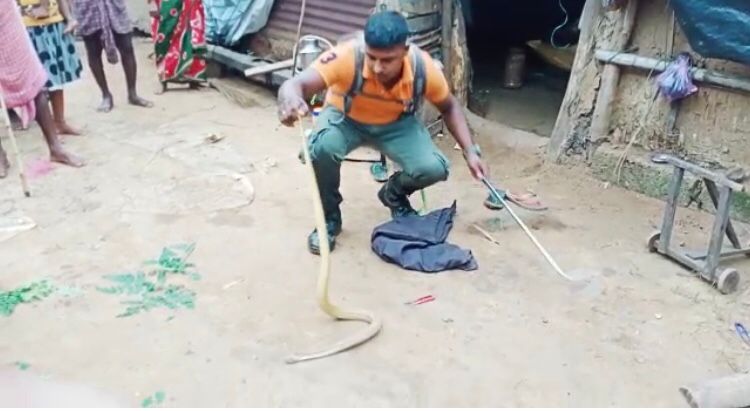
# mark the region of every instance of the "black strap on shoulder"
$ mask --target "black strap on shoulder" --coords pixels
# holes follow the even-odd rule
[[[362,93],[364,78],[362,73],[364,66],[364,61],[365,53],[362,44],[355,44],[355,66],[354,77],[349,90],[344,97],[344,113],[348,114],[351,109],[354,97]]]
[[[413,77],[413,92],[410,100],[405,102],[404,113],[408,115],[414,115],[418,113],[422,106],[427,82],[426,75],[425,62],[421,50],[417,46],[412,45],[409,50],[409,54]],[[355,97],[362,94],[364,82],[363,72],[365,56],[364,47],[361,43],[355,46],[355,71],[353,80],[347,93],[343,96],[344,104],[344,114],[349,114]]]
[[[416,46],[412,45],[409,51],[413,75],[413,92],[411,100],[405,110],[406,114],[414,115],[418,113],[422,106],[424,98],[424,94],[426,89],[426,77],[425,62],[420,49]]]

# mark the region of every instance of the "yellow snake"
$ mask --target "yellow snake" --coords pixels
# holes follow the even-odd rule
[[[358,321],[368,323],[368,327],[357,333],[336,343],[330,348],[316,352],[304,354],[294,354],[286,359],[286,363],[290,364],[322,358],[337,354],[363,344],[376,336],[382,328],[382,319],[369,311],[358,309],[345,309],[332,304],[329,299],[329,284],[331,263],[330,258],[330,247],[327,238],[327,232],[322,202],[315,172],[313,166],[303,124],[300,118],[299,126],[302,142],[305,163],[313,190],[313,205],[320,246],[320,257],[321,261],[317,287],[317,301],[320,308],[327,314],[337,320]]]

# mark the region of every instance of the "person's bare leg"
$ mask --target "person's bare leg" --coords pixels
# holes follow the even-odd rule
[[[100,89],[102,94],[102,102],[96,111],[103,112],[109,112],[114,108],[113,98],[108,86],[104,70],[102,58],[103,46],[101,38],[101,33],[97,32],[89,36],[84,36],[84,42],[86,49],[89,66]]]
[[[10,164],[8,160],[7,155],[3,148],[1,142],[0,144],[0,179],[7,177],[8,171],[10,167]]]
[[[45,91],[41,91],[35,99],[37,111],[36,120],[42,130],[45,139],[49,148],[51,161],[60,163],[75,167],[79,167],[83,166],[83,161],[74,155],[67,152],[62,146],[59,140],[54,120],[50,111],[48,98]]]
[[[14,131],[20,131],[24,129],[23,125],[20,118],[18,116],[12,109],[9,109],[8,112],[9,118],[10,116],[11,125]]]
[[[132,33],[122,34],[114,33],[115,42],[120,54],[125,75],[128,91],[128,102],[132,105],[149,108],[153,107],[153,103],[140,97],[137,92],[137,63],[132,41]]]
[[[57,130],[60,135],[80,135],[80,133],[66,122],[65,115],[64,98],[64,94],[62,90],[50,91],[50,100],[54,119]]]

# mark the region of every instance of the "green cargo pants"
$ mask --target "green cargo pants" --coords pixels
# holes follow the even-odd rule
[[[448,178],[449,162],[434,143],[428,130],[415,116],[404,116],[395,122],[384,125],[367,125],[356,122],[344,116],[342,112],[334,107],[328,106],[321,113],[316,121],[316,126],[309,143],[311,156],[321,194],[325,214],[328,221],[341,221],[340,205],[343,200],[339,190],[340,184],[340,168],[342,162],[350,152],[363,145],[370,146],[380,151],[401,167],[402,172],[395,174],[389,182],[403,194],[408,195]]]

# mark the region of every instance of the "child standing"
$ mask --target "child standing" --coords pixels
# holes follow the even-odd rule
[[[66,120],[63,87],[79,79],[82,71],[82,64],[77,52],[73,38],[71,34],[77,27],[77,23],[71,13],[67,0],[16,0],[22,14],[24,23],[33,45],[48,76],[48,80],[45,86],[49,91],[50,99],[54,120],[59,134],[78,135],[78,131],[69,125]]]

